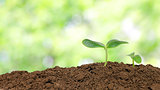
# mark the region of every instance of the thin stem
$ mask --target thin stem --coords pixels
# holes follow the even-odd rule
[[[132,58],[132,62],[134,68],[134,60]]]
[[[104,65],[105,67],[107,65],[108,57],[107,47],[103,48],[105,49],[105,53],[106,57],[105,56],[106,61]]]

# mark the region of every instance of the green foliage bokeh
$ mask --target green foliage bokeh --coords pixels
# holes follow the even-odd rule
[[[160,20],[160,9],[159,0],[94,0],[31,0],[0,0],[0,74],[8,72],[15,70],[26,70],[28,71],[43,70],[47,68],[43,62],[45,58],[49,58],[48,64],[53,63],[52,67],[57,65],[63,67],[76,66],[80,64],[80,62],[100,62],[105,61],[105,57],[103,50],[95,49],[89,49],[83,46],[81,42],[85,38],[87,38],[105,43],[109,40],[115,38],[120,40],[124,40],[129,42],[129,44],[118,48],[109,50],[109,61],[122,61],[126,63],[131,63],[130,59],[126,55],[132,51],[139,52],[143,57],[144,64],[150,63],[158,67],[160,62],[158,53],[160,53],[160,28],[159,24]]]

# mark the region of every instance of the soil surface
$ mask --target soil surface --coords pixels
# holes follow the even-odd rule
[[[24,71],[15,71],[1,75],[0,76],[0,90],[9,90],[7,89],[16,90],[49,90],[47,89],[54,90],[160,90],[160,68],[156,67],[154,67],[151,65],[137,65],[133,68],[131,64],[126,64],[114,62],[108,62],[107,67],[103,67],[104,63],[96,63],[88,64],[76,67],[64,68],[63,68],[56,66],[57,67],[47,69],[43,71],[37,71],[29,73],[30,72]]]

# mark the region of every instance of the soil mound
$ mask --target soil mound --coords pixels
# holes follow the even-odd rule
[[[104,63],[96,63],[88,64],[76,67],[64,68],[63,68],[56,66],[57,67],[47,69],[43,71],[37,71],[29,73],[30,72],[24,71],[15,71],[1,75],[0,76],[0,89],[5,90],[11,89],[14,90],[42,90],[49,90],[47,89],[56,90],[160,90],[160,68],[154,67],[151,65],[137,65],[133,68],[131,64],[126,64],[114,62],[108,62],[107,67],[103,67]]]

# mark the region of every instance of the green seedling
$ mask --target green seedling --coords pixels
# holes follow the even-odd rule
[[[134,51],[133,53],[129,54],[128,57],[129,55],[132,59],[132,63],[133,67],[135,66],[134,63],[135,62],[139,64],[139,62],[140,64],[142,60],[140,56],[141,55],[135,55]]]
[[[100,42],[94,41],[88,39],[84,39],[82,42],[84,46],[91,48],[104,48],[106,57],[106,61],[104,65],[105,66],[106,66],[108,59],[108,48],[114,48],[122,44],[127,44],[129,43],[125,41],[121,41],[114,39],[113,39],[107,42],[105,46],[104,44]]]

